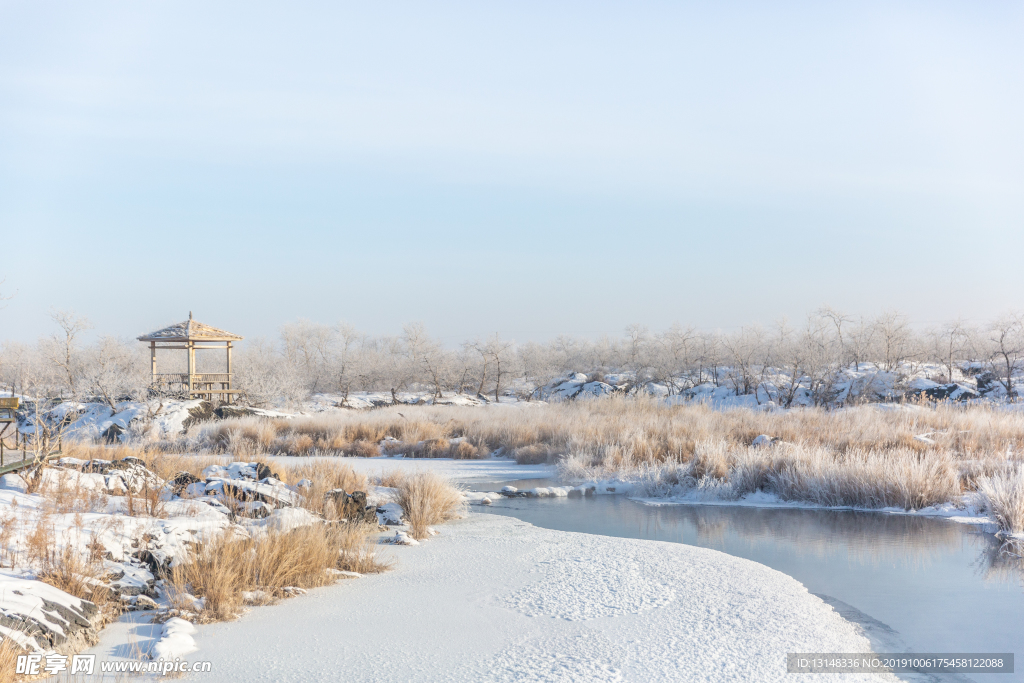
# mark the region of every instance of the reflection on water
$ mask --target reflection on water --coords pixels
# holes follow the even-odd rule
[[[474,510],[513,516],[535,525],[558,530],[674,542],[709,548],[762,563],[796,578],[828,602],[849,606],[850,611],[887,627],[872,631],[893,633],[888,649],[898,642],[907,650],[921,652],[1014,652],[1024,657],[1024,565],[1020,544],[1013,546],[969,526],[938,519],[849,511],[749,508],[705,505],[646,506],[616,495],[587,498],[500,499]],[[1017,675],[971,676],[975,680],[1024,680],[1024,665],[1019,665]],[[478,490],[496,490],[498,483],[474,486]],[[545,485],[535,480],[523,487]]]
[[[981,544],[983,547],[976,565],[985,579],[1009,582],[1019,581],[1024,590],[1024,542],[1018,539],[1000,539],[987,535],[979,535],[983,540]]]

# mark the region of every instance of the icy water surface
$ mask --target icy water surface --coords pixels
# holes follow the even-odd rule
[[[849,619],[863,625],[877,652],[1014,652],[1016,674],[955,676],[900,675],[912,681],[1024,681],[1024,573],[1018,560],[999,552],[999,540],[972,527],[944,520],[866,512],[753,508],[700,505],[650,507],[619,496],[605,495],[578,499],[555,498],[497,499],[492,506],[473,506],[473,510],[516,517],[537,526],[557,530],[674,542],[710,548],[760,563],[794,577]],[[494,491],[507,483],[526,489],[549,484],[541,480],[474,485],[473,490]]]

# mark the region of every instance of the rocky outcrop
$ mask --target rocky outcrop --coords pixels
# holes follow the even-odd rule
[[[63,644],[78,632],[89,632],[94,638],[94,629],[92,621],[98,610],[94,603],[73,596],[38,580],[0,575],[0,592],[4,597],[0,613],[0,632],[25,649],[38,650],[52,649]]]

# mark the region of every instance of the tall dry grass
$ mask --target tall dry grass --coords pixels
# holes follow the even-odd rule
[[[59,472],[53,477],[49,477],[44,481],[40,480],[34,492],[43,496],[47,510],[58,514],[83,513],[105,511],[108,505],[109,497],[106,491],[98,487],[83,485],[75,474]]]
[[[464,513],[464,499],[460,490],[453,485],[448,479],[436,473],[427,471],[397,477],[392,474],[391,482],[396,489],[395,500],[402,508],[414,538],[421,539],[428,537],[430,526],[461,517]]]
[[[985,501],[988,509],[995,518],[1001,529],[1014,534],[1024,533],[1024,469],[1019,468],[1014,471],[998,474],[988,477],[983,477],[978,480],[978,489]]]
[[[103,581],[106,572],[101,558],[81,553],[68,545],[59,550],[53,549],[47,553],[41,568],[37,573],[38,579],[71,595],[95,603],[100,610],[102,619],[104,612],[118,606],[114,593]]]
[[[352,466],[336,461],[312,460],[314,461],[302,461],[287,467],[280,467],[280,473],[286,482],[294,485],[303,480],[308,480],[312,485],[299,489],[302,500],[302,506],[318,514],[324,514],[325,493],[335,489],[342,489],[349,493],[367,490],[368,482],[366,476],[353,470]]]
[[[323,586],[334,582],[338,577],[334,570],[374,573],[386,570],[391,563],[379,556],[376,547],[369,538],[377,529],[367,526],[344,524],[332,525],[318,524],[283,532],[273,531],[251,538],[239,538],[227,533],[219,535],[201,544],[189,560],[175,567],[171,576],[171,591],[183,608],[193,609],[190,601],[182,597],[189,595],[205,599],[199,618],[202,622],[234,619],[241,612],[244,591],[261,591],[274,599],[285,595],[284,589],[289,587],[308,588]]]
[[[20,678],[16,672],[17,656],[25,652],[14,641],[7,638],[0,638],[0,683],[12,683]]]
[[[521,407],[396,406],[370,411],[348,411],[291,419],[240,418],[195,426],[190,437],[214,452],[230,452],[229,446],[245,442],[256,452],[296,455],[378,455],[384,452],[433,457],[472,457],[469,446],[481,457],[499,449],[524,461],[554,461],[572,451],[603,449],[604,458],[634,465],[688,460],[700,442],[717,439],[734,446],[747,446],[758,434],[768,434],[790,443],[824,446],[834,451],[908,449],[922,453],[944,450],[969,458],[1024,451],[1024,413],[999,407],[942,405],[934,408],[909,405],[890,407],[863,406],[833,411],[811,408],[786,411],[716,410],[703,404],[668,405],[649,398],[613,397],[601,400],[565,402]]]
[[[615,477],[644,479],[653,491],[700,483],[725,495],[760,490],[772,491],[785,498],[829,505],[918,508],[957,500],[963,493],[976,490],[981,482],[1019,464],[1024,450],[1024,412],[1003,406],[947,405],[860,406],[838,410],[798,409],[785,411],[717,410],[702,404],[667,405],[654,399],[618,396],[606,399],[518,407],[399,406],[364,412],[348,411],[289,420],[248,418],[198,426],[190,438],[214,451],[245,442],[252,448],[291,454],[375,455],[381,453],[428,457],[473,457],[498,452],[513,456],[519,463],[556,462],[567,479]],[[774,437],[781,445],[755,451],[749,446],[760,433]],[[462,456],[452,450],[465,447]]]
[[[963,491],[964,485],[956,464],[943,453],[927,459],[914,451],[896,448],[889,451],[859,450],[845,452],[840,457],[822,446],[799,446],[784,444],[769,448],[734,448],[720,442],[699,443],[694,456],[685,463],[646,468],[638,476],[642,491],[650,495],[669,495],[696,488],[718,498],[737,498],[756,491],[771,492],[786,500],[802,501],[830,507],[856,506],[872,508],[895,507],[912,510],[948,502],[957,498]],[[575,465],[580,477],[594,472],[571,459],[567,465],[567,471]]]

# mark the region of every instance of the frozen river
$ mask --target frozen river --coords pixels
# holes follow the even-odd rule
[[[795,578],[828,602],[848,619],[863,625],[877,652],[1012,652],[1024,656],[1024,575],[1017,559],[999,554],[999,540],[970,526],[939,519],[848,511],[773,509],[698,505],[648,506],[620,496],[606,495],[579,499],[553,498],[497,499],[492,506],[473,506],[474,510],[512,516],[543,528],[629,538],[668,541],[713,549],[761,563]],[[955,676],[902,676],[915,681],[1024,681],[1024,662],[1017,661],[1015,674]],[[472,483],[473,490],[493,491],[507,482]],[[523,488],[547,485],[541,480],[511,482]]]

